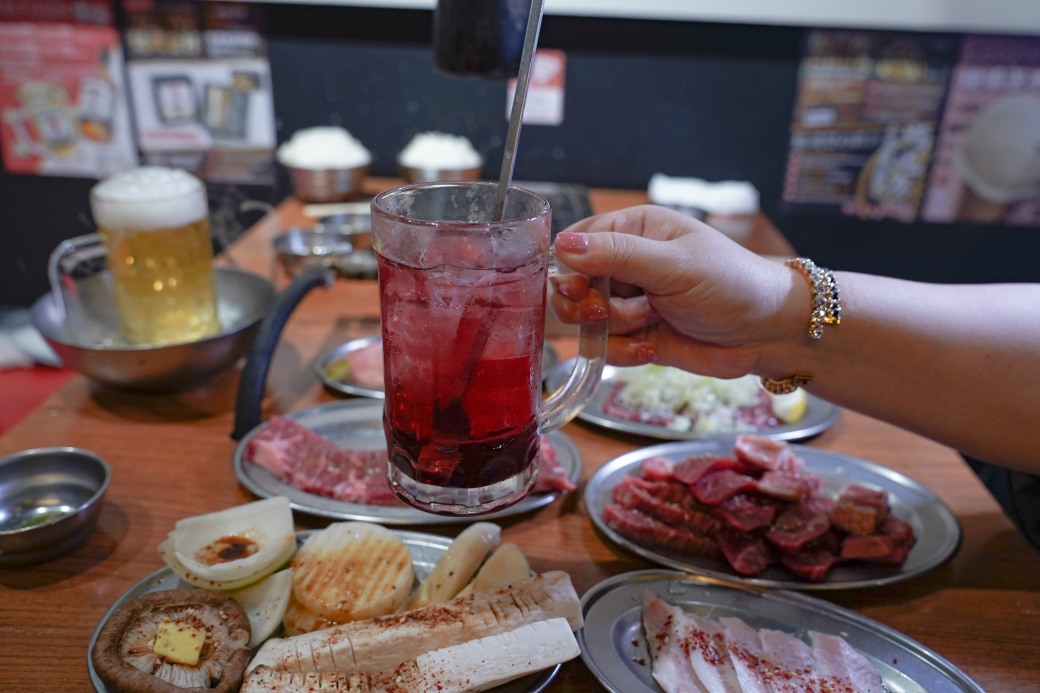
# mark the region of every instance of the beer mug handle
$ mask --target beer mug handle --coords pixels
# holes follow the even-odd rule
[[[589,324],[581,324],[579,335],[579,352],[567,381],[541,404],[539,411],[539,433],[548,433],[561,427],[577,416],[594,393],[599,384],[606,361],[609,324],[604,320]],[[610,299],[610,279],[603,277],[589,277],[589,287]],[[550,254],[549,277],[556,276],[559,272],[555,254]]]
[[[84,263],[91,263],[88,267],[90,275],[106,267],[106,250],[101,237],[97,232],[63,240],[53,251],[48,258],[48,277],[55,303],[59,312],[60,319],[67,322],[69,318],[66,296],[77,297],[76,280],[76,269],[82,267]]]

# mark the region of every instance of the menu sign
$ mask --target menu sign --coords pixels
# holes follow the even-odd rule
[[[123,58],[118,32],[112,24],[111,8],[106,0],[88,2],[71,0],[37,3],[30,0],[8,0],[0,5],[0,140],[6,170],[16,173],[95,177],[118,171],[136,162],[123,73]]]
[[[815,30],[809,33],[799,76],[799,90],[791,130],[790,147],[782,198],[786,209],[910,221],[918,215],[942,109],[948,77],[955,54],[956,40],[950,36],[879,32]]]
[[[933,222],[965,221],[1023,226],[1040,226],[1040,38],[1026,37],[969,36],[965,39],[957,66],[954,70],[925,202],[921,216],[923,220]]]
[[[175,0],[122,0],[127,19],[128,73],[139,146],[145,162],[187,168],[210,182],[269,184],[274,180],[275,125],[270,72],[265,43],[259,31],[262,17],[256,6],[238,2],[179,2]]]

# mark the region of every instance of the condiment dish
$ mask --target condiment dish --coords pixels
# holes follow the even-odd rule
[[[0,565],[30,565],[52,559],[81,545],[96,527],[111,475],[110,467],[104,459],[89,450],[72,447],[46,447],[26,450],[0,458]]]

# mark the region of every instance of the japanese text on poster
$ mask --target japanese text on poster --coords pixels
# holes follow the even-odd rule
[[[799,90],[791,132],[791,142],[783,195],[786,207],[874,218],[891,218],[911,222],[918,213],[956,44],[955,37],[881,32],[815,30],[810,32],[799,78]]]

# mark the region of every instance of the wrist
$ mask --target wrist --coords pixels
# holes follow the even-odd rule
[[[784,263],[789,270],[787,290],[780,301],[774,319],[773,338],[763,347],[756,374],[761,376],[763,388],[775,393],[785,393],[806,385],[813,380],[825,335],[831,336],[841,321],[841,298],[834,273],[804,258],[792,258]]]

